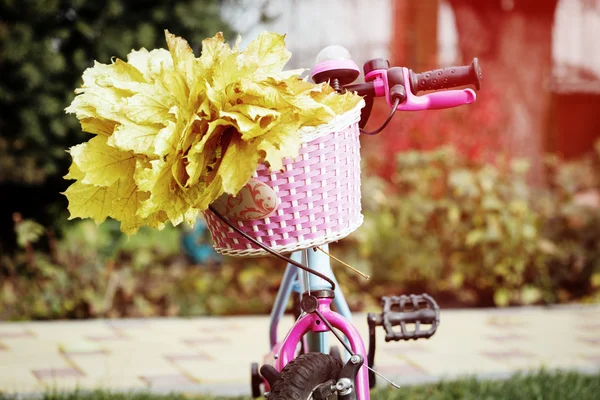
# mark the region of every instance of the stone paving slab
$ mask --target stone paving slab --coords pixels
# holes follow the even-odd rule
[[[17,393],[39,392],[50,389],[73,389],[150,390],[161,393],[176,391],[188,393],[209,393],[229,395],[249,394],[249,367],[252,361],[261,362],[268,349],[268,316],[252,316],[248,317],[228,317],[182,318],[0,323],[0,392]],[[385,342],[383,329],[377,332],[376,366],[380,372],[402,384],[433,381],[469,375],[488,377],[507,376],[517,371],[536,370],[540,367],[600,371],[600,306],[561,306],[563,307],[460,310],[443,310],[440,327],[433,339],[414,342]],[[368,330],[365,313],[357,313],[353,319],[366,341]],[[293,320],[287,315],[279,326],[279,334],[282,339]]]

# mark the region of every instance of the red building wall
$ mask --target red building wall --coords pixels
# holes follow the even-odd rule
[[[600,139],[600,94],[590,93],[571,93],[567,94],[554,94],[552,101],[553,112],[551,116],[547,150],[558,154],[566,158],[571,159],[592,151],[595,141]]]

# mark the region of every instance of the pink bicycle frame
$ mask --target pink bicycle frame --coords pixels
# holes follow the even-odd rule
[[[346,318],[330,309],[332,298],[324,297],[318,299],[318,312],[307,313],[296,322],[282,343],[271,343],[272,347],[271,353],[267,357],[274,356],[275,360],[265,359],[266,364],[274,360],[274,368],[281,372],[287,364],[295,358],[299,344],[309,332],[318,333],[328,332],[330,326],[342,332],[345,336],[353,353],[362,356],[363,364],[356,376],[354,389],[358,399],[363,400],[370,400],[368,361],[367,352],[363,341],[356,327]],[[382,68],[380,63],[376,68],[369,72],[366,71],[365,83],[354,86],[356,90],[363,90],[371,96],[378,97],[385,97],[389,105],[397,104],[397,110],[412,111],[448,108],[473,103],[477,97],[473,89],[453,90],[431,93],[418,96],[411,89],[410,80],[410,70],[406,68],[394,69],[388,80],[388,69]],[[316,83],[330,80],[333,87],[337,90],[354,81],[360,72],[353,60],[337,59],[322,61],[312,70],[312,76]],[[394,102],[391,98],[390,92],[396,89],[399,84],[405,89],[405,95],[399,95]],[[468,76],[464,71],[455,75],[462,78],[474,76],[470,73],[480,71],[475,59]],[[438,75],[444,78],[444,71],[435,71],[437,75],[432,78],[434,85]],[[455,86],[462,86],[461,80],[455,81]],[[454,69],[446,73],[454,74]],[[446,76],[451,83],[453,78]],[[268,390],[268,383],[265,379],[265,385]],[[427,82],[428,76],[423,80]]]
[[[315,332],[325,332],[329,331],[328,327],[321,320],[317,313],[309,313],[298,320],[291,330],[279,349],[278,357],[276,359],[275,368],[280,371],[292,360],[295,358],[297,347],[304,335],[310,331]],[[330,309],[332,298],[320,298],[318,310],[333,327],[339,330],[346,336],[353,352],[362,356],[365,363],[367,363],[367,352],[363,341],[357,329],[344,317]],[[359,399],[364,400],[370,399],[368,371],[364,364],[357,375],[355,383],[355,389]]]

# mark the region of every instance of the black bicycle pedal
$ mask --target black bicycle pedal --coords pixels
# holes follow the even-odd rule
[[[382,297],[382,312],[378,319],[378,325],[382,325],[386,333],[385,341],[413,340],[429,338],[436,332],[440,320],[439,311],[439,307],[434,299],[430,296],[426,294],[420,295],[407,295]]]

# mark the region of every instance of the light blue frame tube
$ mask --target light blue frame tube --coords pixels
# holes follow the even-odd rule
[[[335,296],[333,303],[338,313],[339,313],[347,319],[351,321],[351,312],[336,278],[331,268],[329,255],[317,250],[309,249],[305,250],[308,254],[308,266],[312,269],[328,277],[334,281],[336,287],[334,291]],[[314,275],[309,274],[310,290],[331,289],[330,283]],[[329,253],[328,244],[319,247],[325,252]]]
[[[288,263],[270,315],[270,347],[273,348],[277,343],[277,328],[279,323],[285,312],[290,297],[293,291],[300,291],[300,294],[306,291],[311,291],[325,289],[331,289],[331,285],[326,281],[314,275],[300,269]],[[349,308],[341,289],[331,268],[329,256],[321,251],[310,249],[293,252],[291,258],[330,278],[335,282],[336,288],[334,292],[335,296],[333,304],[337,311],[339,313],[351,322],[352,316]],[[329,337],[328,333],[308,333],[308,339],[309,351],[316,351],[324,353],[328,353],[329,349]],[[328,245],[321,246],[321,249],[328,253],[329,252]]]
[[[335,307],[339,313],[351,321],[351,313],[340,287],[331,268],[330,257],[323,252],[329,253],[329,249],[327,244],[320,247],[324,252],[313,249],[304,250],[307,254],[308,266],[313,270],[317,271],[333,280],[336,287],[334,291],[335,297],[333,301]],[[322,333],[308,333],[308,341],[309,351],[316,351],[324,353],[329,353],[329,334],[326,332]],[[331,289],[331,285],[326,281],[314,275],[304,271],[300,271],[304,274],[308,274],[309,290]]]
[[[272,310],[270,316],[270,348],[273,348],[277,342],[277,330],[278,324],[285,312],[287,304],[291,295],[294,284],[298,276],[298,268],[292,264],[288,264],[284,273]],[[293,252],[290,258],[295,261],[302,263],[302,252]]]

